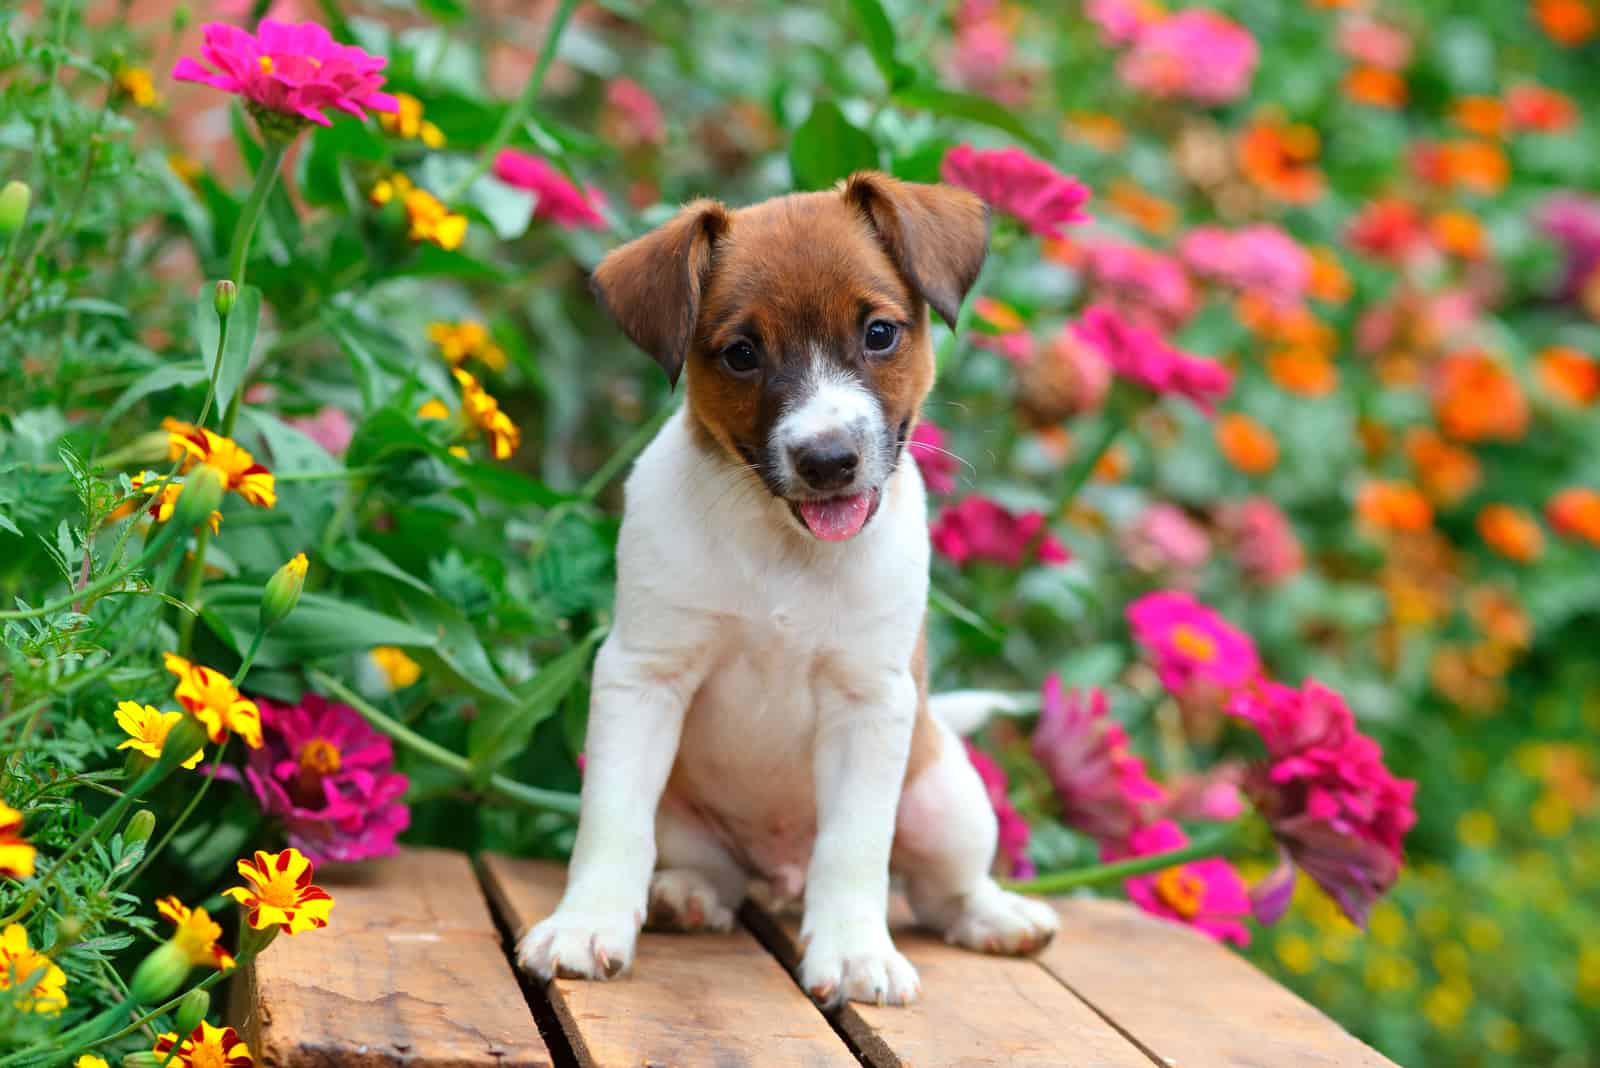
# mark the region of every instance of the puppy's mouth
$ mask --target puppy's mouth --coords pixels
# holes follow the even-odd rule
[[[795,517],[807,531],[820,540],[838,542],[849,540],[861,532],[874,515],[881,501],[881,490],[876,487],[861,492],[822,498],[798,500],[788,499],[787,503]]]

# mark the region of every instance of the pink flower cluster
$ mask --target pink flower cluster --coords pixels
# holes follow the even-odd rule
[[[1242,291],[1263,296],[1283,306],[1297,306],[1307,295],[1311,282],[1313,264],[1310,255],[1282,229],[1270,224],[1259,224],[1233,231],[1217,226],[1201,226],[1190,230],[1180,242],[1178,252],[1184,263],[1199,276]]]
[[[929,492],[942,495],[951,493],[956,489],[955,476],[961,462],[945,448],[946,437],[942,429],[930,421],[925,420],[918,423],[907,443],[907,448],[917,465]]]
[[[1248,92],[1259,57],[1257,42],[1245,28],[1216,12],[1202,8],[1190,8],[1132,27],[1132,47],[1119,62],[1118,75],[1126,84],[1157,99],[1183,99],[1206,105],[1219,105],[1234,101]]]
[[[1256,497],[1222,506],[1218,513],[1218,524],[1238,566],[1246,578],[1265,586],[1281,583],[1300,571],[1304,563],[1304,550],[1287,516],[1273,501],[1263,497]]]
[[[975,193],[994,208],[1013,216],[1032,232],[1043,237],[1063,238],[1065,225],[1087,221],[1090,217],[1082,210],[1090,195],[1089,188],[1076,178],[1061,173],[1048,163],[1016,148],[980,150],[970,145],[959,145],[947,151],[941,166],[941,176],[944,181]]]
[[[1195,310],[1195,294],[1182,264],[1171,256],[1125,242],[1101,240],[1084,247],[1083,267],[1093,289],[1094,299],[1107,302],[1128,318],[1167,329],[1182,325]]]
[[[1071,328],[1079,339],[1096,348],[1107,360],[1117,375],[1158,395],[1175,394],[1186,398],[1208,414],[1214,413],[1216,402],[1231,390],[1233,377],[1227,369],[1211,361],[1182,352],[1170,346],[1151,329],[1129,323],[1110,307],[1098,303],[1089,307]]]
[[[493,174],[505,183],[534,194],[537,198],[533,218],[549,221],[565,229],[587,228],[604,229],[608,224],[599,209],[606,204],[603,195],[592,187],[581,190],[555,167],[540,157],[514,149],[503,149],[493,163]]]
[[[1217,857],[1195,861],[1125,881],[1129,898],[1150,914],[1190,925],[1217,940],[1242,946],[1249,943],[1250,931],[1241,920],[1251,915],[1252,908],[1249,889],[1231,863]],[[1136,829],[1125,842],[1108,842],[1102,846],[1102,859],[1108,862],[1171,851],[1189,845],[1189,838],[1176,823],[1166,819]]]
[[[1031,835],[1030,825],[1017,811],[1009,798],[1009,780],[1003,768],[991,757],[967,742],[966,752],[984,785],[998,822],[1000,856],[1004,858],[1009,877],[1013,879],[1031,879],[1036,873],[1035,867],[1026,853]]]
[[[1124,555],[1133,567],[1150,574],[1167,574],[1187,578],[1204,565],[1212,551],[1211,538],[1204,528],[1179,507],[1166,502],[1156,502],[1147,507],[1122,534],[1120,546]]]
[[[931,526],[930,536],[934,550],[957,565],[973,562],[988,562],[1016,568],[1032,557],[1045,564],[1060,565],[1070,561],[1070,552],[1046,529],[1044,513],[1033,511],[1017,515],[988,497],[973,495],[943,509]]]
[[[175,80],[202,83],[243,97],[254,109],[303,119],[326,127],[332,124],[323,110],[332,107],[364,120],[367,110],[392,113],[398,110],[396,98],[380,91],[385,79],[381,72],[388,61],[356,47],[338,44],[323,27],[314,23],[286,24],[267,19],[262,21],[257,35],[224,23],[209,23],[203,27],[202,57],[210,68],[186,56],[180,59],[171,73]]]

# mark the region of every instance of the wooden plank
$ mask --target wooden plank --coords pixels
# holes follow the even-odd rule
[[[232,1022],[241,1030],[262,1068],[373,1068],[396,1065],[423,1068],[550,1068],[551,1059],[509,964],[468,858],[442,850],[405,850],[401,855],[350,867],[330,865],[319,869],[317,881],[336,899],[328,930],[278,938],[249,970],[232,1001]]]
[[[850,1004],[837,1011],[836,1020],[873,1068],[1152,1068],[1147,1057],[1031,959],[993,956],[957,948],[912,928],[908,911],[898,901],[890,918],[897,946],[918,970],[923,996],[910,1006],[894,1007]],[[798,918],[791,916],[776,917],[754,906],[745,909],[746,917],[791,969],[798,965]]]
[[[825,1019],[747,931],[737,930],[728,934],[642,934],[632,975],[609,983],[557,979],[548,987],[552,1006],[583,1068],[684,1068],[782,1065],[786,1068],[852,1068],[858,1063]],[[518,934],[553,911],[564,885],[564,869],[556,863],[489,856],[482,858],[481,868],[491,901]]]
[[[1124,903],[1094,899],[1078,899],[1058,903],[1063,929],[1039,959],[1041,964],[1119,1028],[1160,1063],[1181,1068],[1265,1068],[1329,1066],[1344,1068],[1394,1068],[1393,1063],[1344,1031],[1329,1018],[1256,970],[1246,961],[1197,932],[1154,918]]]

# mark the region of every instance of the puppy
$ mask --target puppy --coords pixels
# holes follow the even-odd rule
[[[630,967],[640,926],[728,930],[752,876],[767,881],[780,897],[804,897],[800,983],[817,1000],[905,1004],[918,995],[918,974],[892,943],[886,917],[891,870],[901,879],[917,920],[952,942],[985,952],[1028,953],[1048,943],[1057,925],[1052,909],[1001,889],[990,876],[998,829],[987,794],[956,735],[929,713],[924,664],[929,548],[923,483],[904,446],[935,375],[928,307],[952,322],[987,253],[987,208],[967,192],[862,172],[832,191],[790,195],[738,210],[700,199],[657,230],[612,252],[594,272],[595,291],[627,335],[687,388],[687,401],[640,456],[628,480],[619,547],[615,623],[595,662],[580,821],[567,887],[557,910],[520,939],[518,960],[539,977],[611,978]]]

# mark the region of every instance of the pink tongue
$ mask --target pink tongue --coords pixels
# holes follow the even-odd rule
[[[848,539],[859,533],[867,520],[871,506],[871,496],[867,492],[852,495],[800,502],[799,508],[807,527],[814,536],[824,541],[840,541]]]

